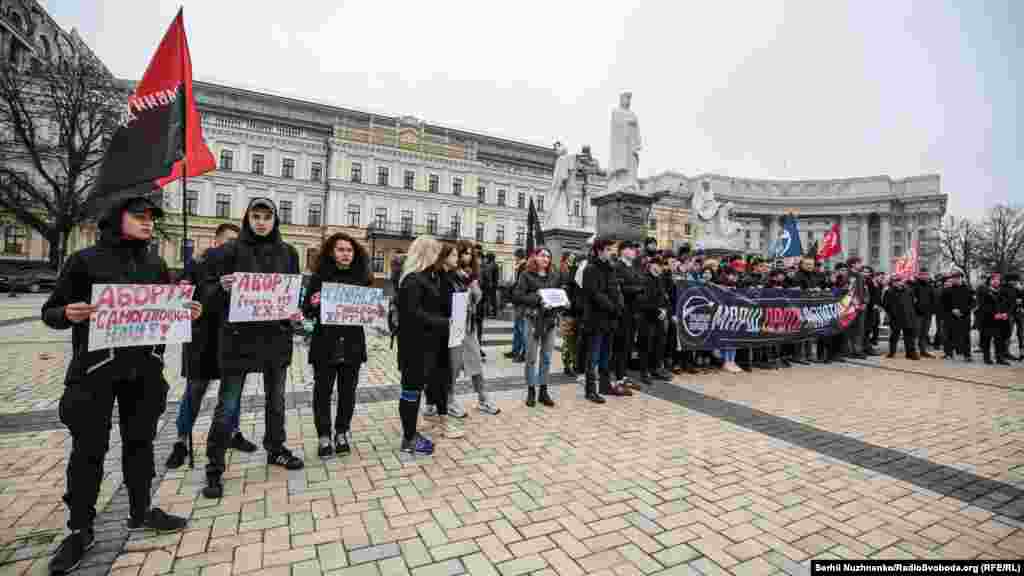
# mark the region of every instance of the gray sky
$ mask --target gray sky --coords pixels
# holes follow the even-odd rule
[[[1021,113],[1024,44],[1016,37],[1024,20],[1024,2],[1019,0],[909,1],[904,0],[693,2],[476,1],[446,0],[441,2],[208,0],[43,0],[62,27],[75,27],[117,76],[138,79],[179,6],[183,5],[195,77],[392,114],[412,114],[432,122],[548,145],[560,139],[574,152],[587,143],[606,165],[610,111],[620,91],[631,90],[645,148],[640,163],[641,177],[669,169],[685,173],[716,172],[738,177],[801,179],[887,174],[895,178],[937,172],[950,199],[950,213],[975,216],[996,203],[1024,203],[1024,118]]]

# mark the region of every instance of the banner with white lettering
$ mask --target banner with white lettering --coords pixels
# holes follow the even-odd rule
[[[676,285],[679,294],[676,311],[679,340],[684,348],[693,350],[740,349],[795,342],[829,336],[843,332],[857,316],[861,304],[846,290],[803,291],[795,289],[729,289],[713,284],[693,284],[679,281]]]
[[[452,312],[450,321],[449,340],[448,347],[451,348],[459,346],[463,343],[465,337],[466,331],[468,307],[468,292],[457,292],[452,294]]]
[[[384,294],[384,289],[334,283],[324,283],[321,288],[320,307],[320,320],[323,325],[354,325],[387,329],[387,321],[388,299]]]
[[[235,274],[230,296],[229,323],[286,320],[293,318],[299,312],[299,297],[302,284],[302,275],[296,275],[240,272]]]
[[[94,284],[92,288],[91,303],[98,308],[89,319],[88,350],[92,351],[113,348],[160,345],[191,342],[191,311],[188,305],[192,300],[194,287],[190,285],[156,285]]]

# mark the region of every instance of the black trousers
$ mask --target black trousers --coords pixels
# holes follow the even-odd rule
[[[902,334],[905,352],[909,357],[909,355],[916,352],[916,348],[917,338],[913,327],[903,328],[890,325],[889,350],[890,354],[896,354],[898,347],[898,342]]]
[[[1010,333],[1011,325],[1009,321],[990,321],[982,325],[981,336],[981,345],[983,356],[986,361],[991,360],[991,348],[994,339],[995,350],[995,354],[997,361],[1006,359],[1008,352],[1008,342]]]
[[[967,316],[958,318],[950,315],[945,318],[943,322],[944,335],[943,340],[944,353],[948,356],[959,354],[965,357],[971,357],[970,330],[970,320]]]
[[[626,375],[632,355],[634,347],[635,330],[636,328],[634,318],[628,311],[620,319],[617,331],[614,336],[612,357],[613,371],[616,380],[622,380]]]
[[[498,315],[497,289],[488,288],[488,289],[484,291],[485,299],[485,311],[491,315]],[[477,333],[482,335],[482,331]]]
[[[225,455],[229,445],[232,425],[235,415],[232,411],[239,410],[246,376],[246,373],[233,375],[223,375],[218,392],[218,399],[207,440],[207,452],[208,462],[206,470],[208,476],[220,477],[226,469]],[[269,362],[262,367],[265,397],[265,432],[262,443],[265,450],[271,454],[281,451],[285,446],[285,381],[288,365],[279,365],[275,362]]]
[[[918,341],[918,349],[922,352],[927,352],[930,347],[931,343],[929,339],[929,333],[932,321],[932,313],[916,315],[917,324],[916,329],[916,334]]]
[[[350,429],[356,401],[356,390],[358,383],[360,364],[325,364],[315,365],[313,400],[314,416],[314,422],[318,437],[322,438],[331,437],[332,432],[331,402],[336,382],[338,393],[338,399],[333,431],[337,433],[347,433]]]
[[[95,507],[104,473],[104,462],[109,446],[113,406],[116,398],[119,411],[119,427],[122,444],[122,470],[128,491],[131,518],[143,519],[150,509],[152,481],[155,476],[154,449],[157,421],[166,408],[168,386],[160,374],[110,382],[105,382],[92,379],[68,384],[59,403],[59,417],[71,432],[72,446],[67,468],[67,489],[63,499],[70,509],[69,529],[78,530],[92,528],[96,515]]]
[[[576,333],[577,333],[576,344],[576,363],[577,371],[586,375],[590,374],[592,370],[590,363],[590,337],[586,332],[581,313],[577,318]]]
[[[666,336],[665,321],[654,318],[642,318],[639,323],[638,330],[638,347],[640,368],[642,373],[647,373],[662,370]]]

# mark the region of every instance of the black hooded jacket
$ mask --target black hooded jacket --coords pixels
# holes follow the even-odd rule
[[[275,210],[274,226],[270,234],[263,237],[256,235],[249,223],[249,213],[255,201],[273,203],[263,197],[251,200],[243,217],[239,238],[223,245],[222,249],[207,259],[208,274],[204,280],[204,290],[218,287],[222,276],[239,272],[300,274],[299,257],[296,249],[282,240],[280,232],[280,220]],[[237,323],[228,323],[229,305],[223,310],[223,321],[220,332],[220,368],[223,376],[262,372],[268,362],[286,366],[291,362],[293,336],[291,322],[287,320]]]
[[[89,320],[74,324],[65,317],[64,307],[70,303],[91,303],[93,284],[167,284],[171,282],[169,270],[161,257],[150,250],[148,241],[122,239],[121,217],[125,207],[136,198],[124,198],[113,203],[108,212],[101,220],[101,236],[97,244],[72,254],[64,264],[54,290],[43,306],[41,312],[43,322],[53,329],[72,329],[72,358],[66,374],[66,385],[87,380],[91,382],[108,382],[125,379],[146,378],[162,378],[164,346],[140,346],[88,351]],[[163,390],[166,397],[166,382]]]
[[[321,291],[324,282],[360,286],[370,286],[372,282],[365,252],[358,258],[353,260],[351,267],[344,269],[339,268],[332,254],[321,254],[316,272],[311,277],[302,307],[304,315],[315,322],[308,355],[309,363],[316,366],[338,364],[359,365],[367,361],[365,331],[362,326],[348,326],[322,325],[320,321],[320,306],[314,306],[311,302],[312,296]]]

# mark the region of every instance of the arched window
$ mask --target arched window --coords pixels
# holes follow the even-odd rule
[[[46,63],[50,63],[52,60],[52,52],[50,43],[48,39],[44,36],[40,36],[39,40],[39,44],[43,59]]]

